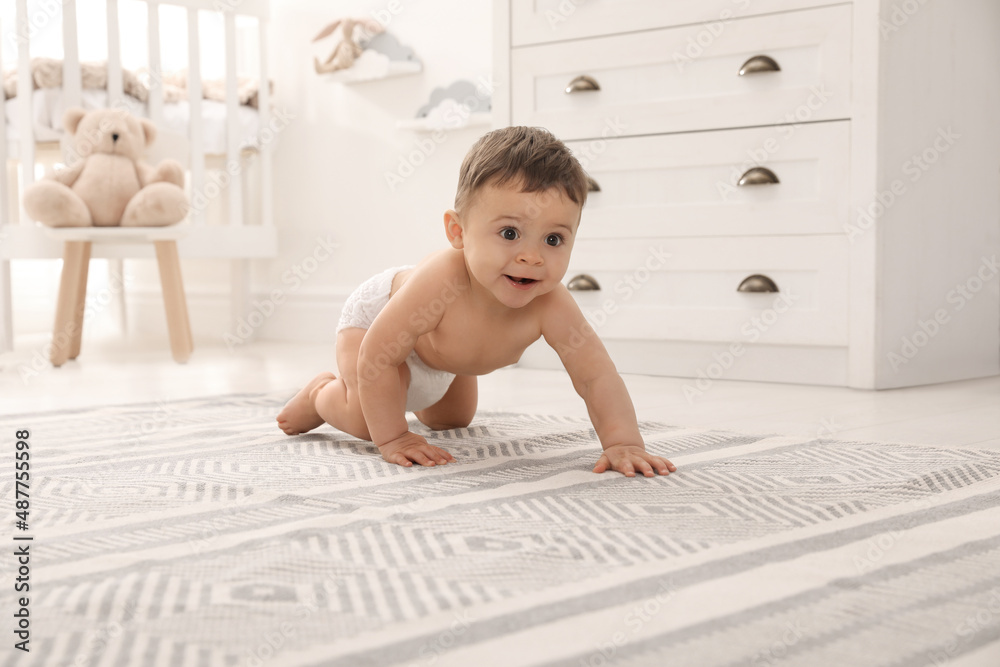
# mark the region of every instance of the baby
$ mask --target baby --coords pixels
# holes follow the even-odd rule
[[[563,283],[587,191],[587,176],[564,144],[541,128],[511,127],[488,132],[473,145],[462,164],[454,209],[444,212],[444,228],[451,247],[428,255],[418,265],[391,268],[364,282],[347,300],[337,327],[336,355],[340,378],[328,372],[319,374],[288,403],[276,418],[285,434],[301,434],[326,423],[353,436],[376,443],[384,460],[404,466],[446,464],[454,458],[409,429],[405,413],[412,410],[422,423],[435,430],[467,427],[477,409],[477,376],[517,362],[524,350],[541,336],[556,350],[578,393],[583,398],[604,451],[593,469],[597,474],[611,468],[627,476],[665,474],[677,470],[670,461],[646,452],[627,390],[605,348]]]

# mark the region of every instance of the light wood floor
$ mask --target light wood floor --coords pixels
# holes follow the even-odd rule
[[[877,392],[839,388],[719,380],[699,397],[689,401],[683,390],[689,379],[626,375],[625,380],[640,419],[658,420],[681,426],[854,440],[907,442],[951,446],[973,446],[1000,450],[1000,377]],[[48,337],[18,338],[15,351],[0,355],[0,412],[3,416],[78,407],[236,393],[286,391],[290,395],[321,370],[336,370],[332,346],[256,342],[228,350],[221,341],[215,346],[199,344],[186,366],[171,362],[166,341],[142,344],[112,336],[85,342],[80,358],[54,370],[46,361]],[[480,409],[586,416],[586,408],[564,372],[508,368],[480,378]]]

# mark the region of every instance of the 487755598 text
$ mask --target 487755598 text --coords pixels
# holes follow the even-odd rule
[[[16,440],[15,451],[15,526],[20,531],[27,531],[30,506],[30,472],[29,429],[15,431]],[[15,593],[27,594],[30,590],[30,543],[32,536],[15,534],[13,538],[15,545],[13,554],[17,560],[16,574],[14,582]],[[15,620],[14,634],[17,639],[13,645],[17,649],[29,653],[30,631],[29,597],[23,595],[17,599],[13,616]]]

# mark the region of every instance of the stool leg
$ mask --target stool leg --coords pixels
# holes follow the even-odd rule
[[[63,262],[50,357],[51,363],[58,368],[68,359],[75,337],[77,303],[81,290],[78,284],[81,274],[86,277],[86,270],[83,266],[89,254],[89,246],[88,242],[68,241],[64,243]],[[82,290],[85,294],[85,283]]]
[[[155,245],[160,275],[173,359],[179,363],[185,363],[189,358],[193,349],[193,341],[191,333],[185,294],[183,287],[179,258],[175,241],[154,241]]]
[[[11,290],[11,262],[7,259],[0,259],[0,353],[13,351],[12,295]]]
[[[74,324],[73,337],[68,357],[70,359],[77,359],[81,346],[86,294],[86,288],[88,283],[89,263],[92,245],[90,241],[82,242],[83,248],[83,255],[78,276],[76,302],[74,308]]]

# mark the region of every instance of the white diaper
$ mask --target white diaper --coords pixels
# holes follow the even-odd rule
[[[346,300],[337,327],[337,332],[345,328],[359,328],[368,329],[389,300],[393,278],[398,272],[413,268],[413,264],[388,269],[370,278],[360,285]],[[453,373],[429,368],[413,349],[406,360],[410,373],[410,382],[407,394],[406,410],[412,411],[422,410],[438,402],[447,391],[455,377]]]

